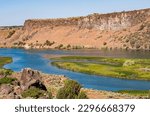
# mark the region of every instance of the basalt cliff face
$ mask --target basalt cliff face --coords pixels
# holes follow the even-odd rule
[[[147,9],[143,10],[136,11],[122,12],[118,13],[102,14],[97,14],[97,13],[83,17],[68,18],[56,19],[38,20],[26,20],[24,25],[24,29],[30,30],[33,29],[46,27],[50,27],[52,28],[58,26],[76,26],[81,29],[90,29],[107,30],[118,30],[128,28],[136,25],[144,21],[146,21],[147,17],[150,16],[150,9]]]
[[[5,46],[10,47],[14,47],[37,48],[46,48],[69,49],[88,48],[111,49],[134,49],[136,50],[141,49],[146,50],[150,50],[150,9],[144,9],[142,10],[137,10],[133,11],[123,12],[104,14],[94,14],[83,17],[62,18],[58,19],[47,19],[39,20],[41,19],[26,20],[23,27],[14,31],[13,32],[9,30],[8,34],[2,34],[7,29],[0,29],[0,37],[1,41],[0,46],[5,47]]]

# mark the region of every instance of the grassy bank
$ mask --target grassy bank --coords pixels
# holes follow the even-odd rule
[[[10,63],[12,62],[12,58],[8,57],[0,57],[0,68],[2,68],[5,64]]]
[[[136,59],[118,58],[110,58],[98,57],[76,56],[66,56],[64,57],[60,57],[52,58],[53,62],[52,61],[52,65],[58,66],[57,67],[73,71],[90,74],[107,76],[119,78],[131,79],[144,80],[150,80],[150,59]]]
[[[11,63],[12,62],[12,58],[8,57],[0,57],[0,77],[7,77],[7,76],[12,74],[13,71],[9,69],[4,69],[3,66],[8,63]],[[1,82],[5,82],[3,83],[8,82],[10,82],[9,78],[6,78],[3,80],[4,79],[0,80],[0,82],[1,80],[0,84],[3,84]]]
[[[144,96],[148,98],[150,98],[150,91],[148,90],[122,90],[118,91],[118,93],[127,94],[137,96],[142,96],[140,97]]]

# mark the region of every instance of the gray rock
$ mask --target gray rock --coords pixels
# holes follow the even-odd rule
[[[0,98],[3,99],[14,99],[15,98],[15,94],[13,90],[13,86],[12,85],[4,84],[0,86]]]
[[[25,68],[24,70],[23,68],[22,74],[20,80],[20,82],[22,90],[26,90],[33,86],[37,88],[40,88],[42,90],[47,90],[44,84],[43,83],[40,72],[36,70],[33,70],[29,68]]]
[[[12,92],[13,91],[13,87],[10,85],[9,85],[4,84],[0,86],[0,94],[2,95],[6,95]]]

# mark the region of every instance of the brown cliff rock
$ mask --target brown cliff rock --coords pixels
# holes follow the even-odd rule
[[[127,11],[104,14],[100,14],[96,13],[91,15],[79,17],[64,18],[52,19],[32,19],[26,20],[23,27],[18,29],[15,28],[15,32],[11,29],[4,28],[0,29],[0,47],[21,47],[29,49],[31,48],[36,49],[50,48],[51,49],[81,49],[85,48],[108,49],[117,49],[146,50],[150,50],[150,9],[141,9],[143,10]]]
[[[39,20],[41,19],[26,20],[24,24],[24,30],[30,30],[38,28],[46,27],[50,27],[52,28],[58,26],[76,26],[80,28],[96,29],[103,30],[117,30],[124,29],[129,27],[134,26],[146,20],[149,15],[150,17],[150,9],[146,9],[144,10],[139,10],[124,12],[120,12],[105,14],[99,14],[97,13],[90,15],[82,17],[63,18],[57,19],[47,19]]]

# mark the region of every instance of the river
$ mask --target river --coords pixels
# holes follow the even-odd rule
[[[110,51],[90,50],[43,50],[33,50],[15,49],[11,49],[1,48],[0,51],[0,56],[8,56],[13,58],[13,62],[4,66],[6,68],[11,69],[15,71],[21,71],[21,69],[29,67],[30,68],[38,70],[44,72],[42,73],[57,74],[64,75],[72,79],[78,81],[81,85],[82,83],[83,87],[88,88],[100,90],[114,91],[121,90],[149,90],[150,88],[150,81],[129,80],[123,79],[114,78],[102,76],[89,75],[87,74],[79,73],[66,70],[55,67],[50,64],[51,60],[46,59],[42,56],[46,54],[69,55],[83,55],[98,56],[113,57],[117,57],[136,58],[150,58],[150,52],[136,51]]]

